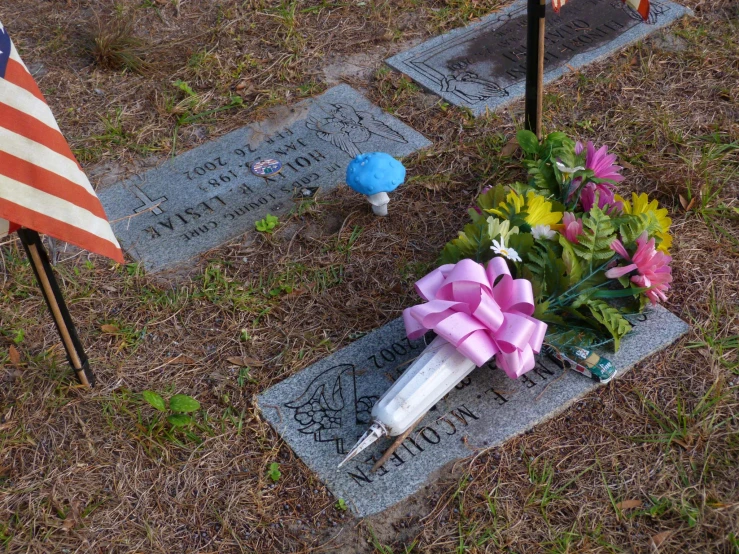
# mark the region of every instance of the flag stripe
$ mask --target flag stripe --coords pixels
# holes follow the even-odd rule
[[[6,129],[0,123],[0,150],[20,159],[39,166],[68,180],[82,187],[89,192],[95,194],[86,176],[80,169],[76,162],[55,152],[47,147],[37,143],[23,136]]]
[[[0,174],[34,188],[42,191],[66,201],[88,211],[94,215],[103,219],[107,217],[103,208],[96,196],[83,188],[68,180],[39,166],[25,161],[0,151]]]
[[[10,201],[0,198],[0,212],[9,211],[13,213],[15,219],[24,221],[23,226],[34,229],[40,233],[56,237],[62,236],[64,241],[75,245],[79,247],[108,257],[119,263],[126,263],[117,242],[110,242],[97,235],[80,228],[77,223],[70,224],[66,222],[60,221],[21,205],[14,204]]]
[[[62,134],[57,130],[49,127],[36,119],[25,114],[0,102],[0,127],[21,135],[30,140],[43,145],[56,153],[72,160],[77,167],[77,161]],[[0,143],[0,150],[3,150],[3,145]]]
[[[124,263],[123,254],[105,215],[104,210],[86,176],[77,162],[38,86],[0,23],[1,46],[0,61],[0,236],[18,229],[21,225]]]
[[[43,95],[39,89],[31,74],[27,71],[23,65],[12,59],[9,59],[6,69],[5,79],[17,85],[30,93],[40,100],[44,101]]]
[[[0,202],[6,200],[16,205],[22,206],[30,210],[37,210],[39,206],[43,206],[45,214],[55,220],[71,225],[77,225],[107,241],[117,242],[108,223],[104,218],[99,218],[83,208],[33,187],[4,176],[0,174]],[[20,218],[13,213],[4,210],[0,203],[0,217],[14,221],[38,231],[57,236],[55,233],[46,231],[27,224],[26,220]]]
[[[2,102],[18,110],[26,113],[40,121],[48,126],[58,130],[58,126],[47,104],[23,88],[4,79],[0,79],[0,98]]]

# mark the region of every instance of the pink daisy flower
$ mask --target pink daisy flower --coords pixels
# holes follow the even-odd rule
[[[564,212],[562,221],[563,227],[561,234],[570,242],[575,244],[579,243],[578,236],[583,233],[583,223],[581,219],[576,218],[574,214],[570,212]]]
[[[585,149],[587,149],[586,156],[585,167],[594,171],[596,178],[603,179],[609,179],[619,183],[625,179],[620,173],[622,167],[615,164],[617,156],[614,154],[608,154],[608,146],[604,145],[596,151],[592,142],[588,141],[586,148],[582,143],[578,141],[575,146],[575,153],[579,155]]]
[[[640,287],[650,287],[645,293],[653,305],[660,301],[666,301],[665,291],[669,290],[672,279],[670,263],[671,257],[655,249],[655,242],[654,238],[647,240],[648,236],[645,231],[637,240],[637,249],[633,257],[629,255],[620,240],[614,240],[611,247],[614,251],[631,264],[610,269],[605,273],[606,277],[613,279],[623,276],[635,270],[639,273],[630,277],[631,281]]]

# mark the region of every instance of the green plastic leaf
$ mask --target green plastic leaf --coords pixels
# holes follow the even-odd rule
[[[614,348],[617,352],[619,348],[621,338],[633,329],[631,325],[619,311],[602,300],[594,299],[590,299],[586,301],[587,306],[595,319],[605,327],[610,333],[614,340]]]
[[[651,236],[662,229],[654,212],[647,212],[638,214],[627,214],[618,218],[619,230],[622,240],[625,245],[629,245],[635,242],[638,237],[645,231]]]
[[[548,296],[550,299],[563,293],[569,287],[567,278],[565,265],[562,259],[558,244],[550,241],[536,243],[538,244],[528,253],[528,266],[536,277],[533,281],[541,281],[540,288],[542,294]]]
[[[188,415],[184,414],[172,414],[167,417],[167,421],[174,427],[182,427],[189,426],[193,422],[192,418]]]
[[[458,238],[454,239],[445,245],[441,255],[441,263],[455,263],[462,259],[470,259],[482,263],[487,261],[493,257],[493,253],[490,249],[492,242],[488,234],[488,224],[485,219],[481,219],[476,222],[465,226],[463,231],[459,233]]]
[[[536,154],[539,150],[539,141],[534,133],[528,130],[521,130],[516,133],[516,138],[518,143],[525,152],[532,155]]]
[[[514,249],[516,252],[523,260],[525,262],[534,245],[534,237],[529,233],[518,233],[508,235],[508,246]]]
[[[556,146],[560,146],[567,142],[572,140],[564,133],[560,131],[556,131],[551,133],[546,136],[546,143],[552,145]]]
[[[279,480],[282,474],[279,469],[279,463],[273,462],[269,465],[268,472],[267,473],[270,479],[272,479],[275,483]]]
[[[200,403],[195,399],[187,395],[177,394],[170,398],[169,404],[172,411],[177,412],[189,413],[198,410],[200,407]]]
[[[531,178],[531,185],[536,189],[544,192],[547,196],[552,195],[559,198],[563,195],[560,194],[560,182],[557,177],[553,165],[541,160],[535,161],[525,161],[524,166],[526,167]]]
[[[577,283],[582,279],[583,273],[582,266],[570,242],[560,235],[559,242],[563,249],[562,257],[571,286]]]
[[[630,296],[635,296],[651,289],[648,287],[634,287],[632,288],[628,288],[613,290],[600,289],[595,291],[590,297],[596,299],[607,299],[622,298]]]
[[[611,243],[615,240],[615,229],[609,216],[602,211],[598,207],[593,207],[590,212],[583,217],[583,233],[578,236],[578,243],[571,245],[577,256],[588,262],[603,261],[607,260],[614,256],[614,252],[610,247]]]
[[[477,205],[483,210],[490,210],[498,207],[500,203],[505,202],[507,191],[505,187],[499,184],[479,196],[477,200]]]
[[[161,412],[166,411],[166,406],[164,401],[162,397],[158,394],[150,390],[146,390],[141,393],[144,400],[154,408]]]

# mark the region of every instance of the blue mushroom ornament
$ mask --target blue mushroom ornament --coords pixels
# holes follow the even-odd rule
[[[357,155],[348,165],[346,175],[346,182],[350,188],[361,194],[366,195],[374,213],[380,216],[387,216],[389,199],[388,193],[393,191],[405,181],[406,170],[403,164],[387,153],[377,152]]]

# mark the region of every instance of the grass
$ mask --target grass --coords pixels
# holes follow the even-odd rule
[[[263,420],[253,400],[263,390],[392,319],[416,299],[410,285],[432,267],[442,245],[459,230],[474,196],[486,185],[523,179],[515,153],[500,155],[520,124],[522,104],[479,118],[431,97],[380,62],[407,40],[419,40],[486,14],[501,2],[408,0],[359,2],[260,0],[188,3],[118,0],[100,17],[131,22],[122,38],[146,37],[144,47],[112,41],[106,60],[132,51],[147,65],[139,72],[119,61],[107,67],[94,63],[78,29],[96,29],[94,13],[48,2],[15,0],[3,5],[3,17],[14,22],[13,37],[27,64],[42,61],[49,73],[39,82],[86,169],[103,175],[115,163],[131,171],[153,153],[163,158],[264,117],[266,109],[324,90],[323,66],[333,57],[376,52],[371,79],[350,78],[370,99],[434,141],[434,147],[406,159],[409,181],[393,195],[391,218],[373,218],[364,199],[343,188],[300,204],[268,237],[254,232],[212,251],[179,274],[148,275],[138,263],[119,265],[63,249],[57,272],[100,385],[92,393],[77,388],[17,242],[3,238],[0,265],[0,551],[75,551],[83,541],[89,551],[444,553],[521,552],[653,552],[656,539],[661,552],[735,552],[739,546],[737,464],[739,457],[739,358],[737,171],[739,160],[737,34],[739,15],[733,2],[685,0],[697,15],[672,26],[683,49],[671,52],[653,38],[546,86],[545,126],[608,145],[626,164],[627,187],[657,198],[670,210],[675,229],[674,284],[668,308],[693,325],[686,339],[527,434],[461,462],[412,499],[359,525]],[[192,427],[178,431],[140,398],[143,390],[193,395],[201,404]],[[20,353],[20,363],[10,361],[11,345]],[[277,464],[279,479],[270,478],[270,464]]]
[[[146,42],[134,34],[134,20],[128,17],[119,16],[110,18],[98,18],[94,29],[90,37],[88,49],[96,64],[102,68],[113,70],[127,70],[139,74],[143,73],[149,67],[144,58],[147,48]]]

